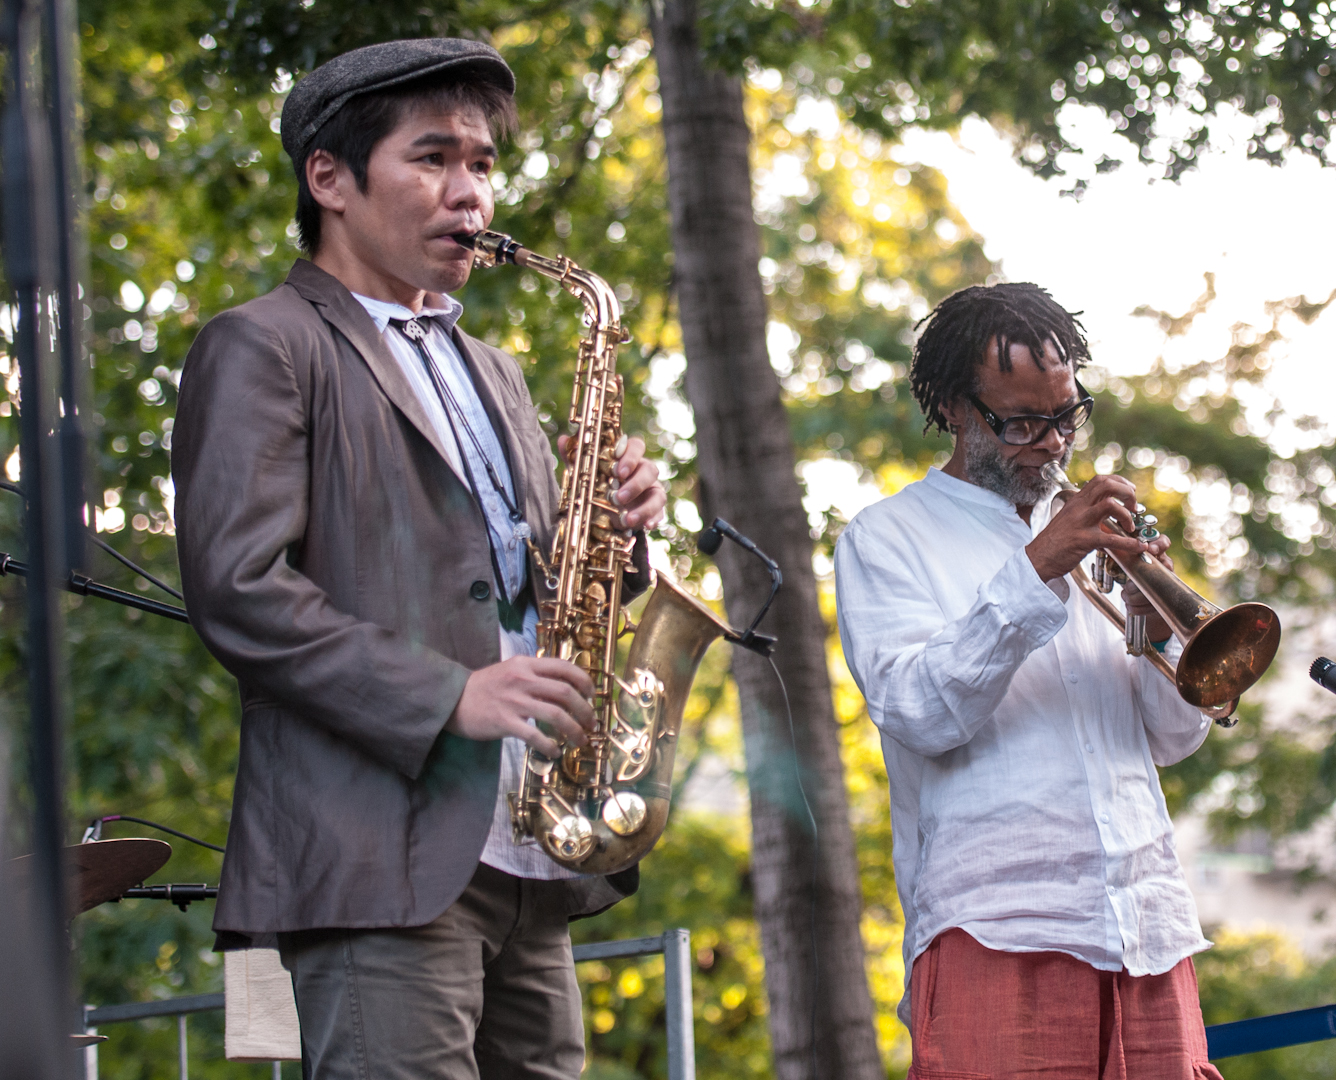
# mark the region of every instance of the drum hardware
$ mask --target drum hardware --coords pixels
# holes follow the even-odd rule
[[[71,918],[103,903],[118,900],[131,888],[138,885],[165,865],[173,851],[169,843],[153,839],[131,838],[94,841],[68,846],[63,851],[67,885],[67,917]],[[33,859],[30,855],[9,860],[8,867],[11,881],[19,892],[27,892]]]

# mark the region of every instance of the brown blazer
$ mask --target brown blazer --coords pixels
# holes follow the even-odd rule
[[[456,900],[475,871],[497,798],[500,743],[465,740],[443,731],[471,671],[499,661],[496,591],[483,515],[469,491],[450,469],[425,412],[365,310],[338,280],[303,259],[274,292],[212,318],[197,337],[184,365],[172,445],[176,527],[184,593],[194,627],[214,655],[238,680],[243,708],[239,767],[214,925],[218,931],[255,935],[302,929],[413,926],[429,923]],[[506,450],[520,506],[544,549],[550,544],[558,495],[553,458],[515,359],[456,330],[455,340]],[[571,881],[569,915],[589,914],[635,891],[637,874]]]

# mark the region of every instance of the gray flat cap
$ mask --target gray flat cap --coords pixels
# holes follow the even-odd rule
[[[281,117],[281,142],[293,162],[301,161],[314,135],[350,98],[362,93],[384,89],[447,70],[455,74],[469,74],[514,95],[514,75],[496,50],[482,42],[453,38],[424,38],[386,42],[349,51],[320,66],[296,84],[286,100]]]

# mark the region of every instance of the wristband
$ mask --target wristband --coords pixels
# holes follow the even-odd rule
[[[1152,645],[1158,653],[1163,654],[1170,639],[1171,638],[1167,638],[1162,641],[1156,642],[1151,642]]]

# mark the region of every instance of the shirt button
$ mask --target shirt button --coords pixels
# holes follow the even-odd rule
[[[1117,890],[1115,886],[1109,886],[1107,891],[1111,895],[1116,894]]]
[[[1110,815],[1106,813],[1100,815],[1100,822],[1107,824],[1110,822]]]
[[[1089,753],[1093,753],[1094,749],[1093,744],[1087,742],[1085,745],[1085,750]]]
[[[491,591],[488,583],[481,580],[476,580],[470,587],[469,593],[471,597],[479,601],[483,601],[489,598]]]
[[[1069,674],[1069,681],[1074,684],[1078,682],[1078,678],[1077,674],[1073,672]]]

